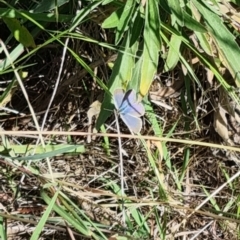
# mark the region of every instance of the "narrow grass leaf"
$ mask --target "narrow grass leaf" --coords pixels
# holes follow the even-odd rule
[[[24,46],[22,44],[18,44],[10,53],[10,55],[11,59],[8,58],[7,57],[1,61],[0,62],[0,74],[6,73],[5,72],[9,67],[10,65],[11,67],[11,60],[12,60],[14,63],[17,58],[18,60],[18,58],[24,51]],[[1,51],[1,46],[0,49]]]
[[[225,212],[231,212],[231,209],[235,207],[236,201],[236,199],[232,196],[233,197],[229,199],[229,200],[224,207],[222,211]]]
[[[43,148],[42,146],[31,145],[14,145],[12,144],[8,147],[12,150],[17,154],[31,154],[34,150],[34,153],[39,154],[41,154],[45,152],[45,151],[48,152],[55,151],[63,148],[64,147],[71,147],[73,146],[69,144],[65,144],[55,145],[51,144],[47,145]],[[71,148],[70,150],[64,152],[67,153],[83,153],[85,152],[85,148],[84,145],[79,145],[75,148]],[[0,152],[3,152],[5,148],[4,146],[0,146]]]
[[[227,181],[231,178],[230,177],[228,173],[225,168],[221,166],[220,168],[225,177]],[[234,186],[232,182],[229,182],[229,186],[232,191],[234,191]]]
[[[162,144],[163,152],[163,156],[165,160],[165,163],[169,170],[172,171],[172,168],[171,157],[170,153],[167,148],[166,143],[167,142],[163,142]],[[180,119],[180,117],[172,126],[168,133],[167,132],[166,138],[168,138],[172,137],[173,134],[177,126]]]
[[[38,240],[42,230],[43,230],[44,226],[47,221],[49,216],[53,209],[53,205],[54,206],[59,193],[59,191],[57,191],[54,195],[50,202],[49,202],[48,206],[40,220],[35,229],[30,239],[31,240]]]
[[[210,201],[212,205],[215,209],[215,210],[220,211],[221,211],[220,207],[218,205],[216,200],[214,200],[216,199],[212,197],[211,199],[210,197]],[[210,194],[203,185],[202,187],[204,191],[208,198],[210,195]]]
[[[158,60],[158,55],[161,45],[161,39],[159,34],[160,22],[159,10],[158,3],[155,1],[147,1],[146,4],[146,9],[145,13],[146,15],[145,19],[144,34],[144,42],[143,59],[141,75],[140,86],[140,93],[143,97],[144,96],[148,93],[150,87],[153,79],[153,77],[157,70]]]
[[[4,228],[5,224],[5,221],[3,217],[1,215],[0,218],[0,239],[3,240],[7,240],[6,231],[5,226]]]
[[[0,8],[0,17],[14,18],[18,18],[25,19],[23,16],[24,14],[29,16],[37,21],[46,22],[56,22],[56,20],[55,13],[31,13],[25,10],[14,11],[16,10],[14,9],[10,7],[11,8]],[[58,19],[59,22],[70,22],[75,16],[76,15],[59,14]]]
[[[190,159],[190,149],[191,148],[187,147],[184,149],[184,153],[182,166],[181,175],[179,181],[182,182],[185,176],[185,174],[189,165]]]
[[[180,181],[179,176],[179,172],[177,168],[176,169],[175,165],[173,165],[173,169],[172,174],[174,179],[174,183],[176,184],[178,190],[181,191],[182,187],[182,183]]]
[[[125,3],[123,11],[119,20],[119,22],[117,26],[117,29],[115,37],[115,45],[119,45],[118,44],[122,38],[124,33],[128,27],[128,25],[133,16],[132,16],[135,9],[136,0],[127,0],[127,2]]]
[[[142,16],[142,12],[141,14],[140,9],[137,9],[136,11],[136,15],[134,19],[133,26],[130,32],[131,36],[130,39],[131,37],[130,43],[130,47],[135,43],[137,42],[135,41],[139,41],[140,36],[144,25],[144,20]]]
[[[22,25],[20,23],[17,19],[15,19],[3,17],[3,20],[9,29],[12,33],[15,39],[22,44],[23,44],[24,47],[30,47],[35,48],[36,46],[33,37],[29,31]]]
[[[80,232],[86,236],[93,236],[93,234],[91,230],[85,225],[83,221],[82,220],[81,225],[74,217],[64,210],[62,206],[58,205],[57,206],[56,202],[52,208],[57,214],[58,214],[66,221],[71,225],[77,229]],[[41,196],[46,203],[49,204],[50,204],[51,200],[48,195],[47,195],[45,191],[41,191]]]
[[[70,145],[66,147],[63,145],[62,147],[56,150],[50,151],[52,152],[47,152],[40,154],[36,154],[31,156],[19,157],[12,157],[1,155],[0,156],[6,158],[4,157],[10,158],[14,160],[20,161],[21,160],[26,160],[24,161],[33,160],[40,160],[48,157],[49,158],[53,157],[57,155],[65,153],[69,151],[75,150],[78,146],[79,145]]]
[[[239,63],[240,49],[238,45],[235,40],[235,37],[224,25],[221,18],[216,14],[215,14],[207,8],[205,4],[201,1],[199,1],[193,0],[192,2],[202,15],[208,27],[213,38],[215,39],[218,50],[220,52],[223,59],[223,62],[230,72],[232,76],[232,77],[237,80],[235,81],[237,86],[240,86],[240,67]]]
[[[86,21],[87,18],[91,12],[101,4],[101,1],[95,1],[91,3],[86,7],[82,8],[77,14],[73,20],[73,23],[69,30],[69,32],[72,32],[76,27],[80,25],[81,22]]]
[[[125,215],[125,221],[127,225],[127,229],[131,232],[132,231],[133,233],[134,229],[134,223],[130,217],[132,217],[130,215],[126,214]]]
[[[103,0],[102,5],[105,5],[110,3],[114,1],[115,0]]]
[[[212,63],[202,54],[193,46],[189,42],[189,40],[183,37],[182,38],[182,42],[184,42],[188,48],[196,54],[205,66],[207,66],[214,74],[218,80],[224,88],[224,89],[228,91],[229,96],[239,105],[240,105],[240,100],[238,96],[232,87],[226,81]],[[193,70],[186,60],[181,56],[181,60],[182,62],[190,73],[192,77],[199,85],[202,88],[200,83]],[[162,22],[162,28],[166,30],[168,32],[172,34],[177,34],[175,35],[181,36],[181,34],[177,31],[168,25]],[[162,31],[161,34],[161,35],[165,42],[168,42],[168,39],[164,35]]]
[[[7,87],[4,92],[0,95],[0,107],[5,107],[7,103],[11,101],[12,97],[17,89],[17,85],[18,85],[16,80],[15,77]],[[1,149],[1,145],[0,147]]]
[[[205,27],[200,23],[197,21],[185,11],[183,10],[184,25],[189,29],[193,30],[194,32],[198,32],[205,33],[207,31]]]
[[[156,114],[154,112],[153,107],[152,107],[150,102],[147,100],[145,100],[146,104],[145,103],[145,108],[147,117],[149,120],[153,129],[155,137],[156,136],[162,136],[163,132],[158,119],[157,118]]]
[[[147,235],[151,234],[150,233],[150,230],[146,222],[146,217],[143,216],[140,211],[135,208],[137,207],[131,207],[129,210],[132,215],[132,216],[137,224],[138,224],[139,228],[139,231],[140,229],[142,233],[143,232]]]
[[[196,35],[199,41],[200,46],[201,46],[205,53],[206,53],[210,56],[213,56],[213,53],[212,48],[209,43],[209,40],[207,40],[207,34],[202,33],[198,32],[195,32]]]
[[[158,228],[159,232],[160,239],[166,239],[167,223],[168,221],[166,217],[166,211],[163,212],[163,214],[160,213],[157,207],[154,207],[154,214]]]
[[[237,213],[236,214],[239,219],[240,215],[240,195],[238,194],[236,201],[235,201],[237,209]]]
[[[110,156],[111,156],[110,151],[111,147],[110,149],[110,145],[109,136],[108,138],[107,134],[105,135],[107,136],[102,137],[104,138],[104,142],[103,147],[105,150],[107,155]],[[102,133],[108,133],[106,131],[106,129],[104,125],[101,126],[101,131]]]
[[[167,199],[167,193],[165,191],[166,187],[161,175],[161,173],[159,171],[155,161],[146,143],[143,139],[140,139],[143,145],[147,152],[149,162],[154,173],[158,180],[159,186],[158,184],[159,196],[164,201],[168,200]]]
[[[85,215],[83,210],[80,209],[78,205],[75,204],[67,195],[62,192],[60,192],[61,197],[61,201],[63,204],[75,218],[75,219],[79,221],[79,224],[83,225],[83,227],[89,227],[90,224],[102,237],[102,239],[107,239],[99,227],[97,225],[99,224],[94,223],[89,217]],[[83,219],[83,217],[86,221],[86,225],[84,224]],[[94,237],[97,239],[100,239],[98,238]]]
[[[197,77],[193,69],[188,62],[182,55],[179,51],[179,54],[180,60],[184,66],[187,70],[189,75],[196,81],[201,89],[203,89],[198,78]],[[161,36],[162,38],[168,45],[170,48],[170,44],[168,39],[163,32],[161,32]],[[186,44],[188,47],[191,46],[189,43]],[[183,38],[182,37],[182,42],[186,43],[183,40],[185,39]],[[197,50],[194,49],[193,51],[198,53]],[[176,35],[180,36],[182,35],[178,34]],[[168,27],[167,27],[168,29],[170,28]]]
[[[180,47],[182,42],[182,38],[176,35],[172,35],[169,44],[170,47],[168,53],[166,61],[164,67],[164,71],[166,72],[172,70],[177,64],[179,60],[180,56],[179,57]]]

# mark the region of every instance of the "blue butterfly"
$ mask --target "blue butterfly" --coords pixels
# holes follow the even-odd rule
[[[135,90],[129,90],[126,92],[122,89],[116,89],[113,94],[114,104],[120,115],[120,116],[131,132],[135,133],[139,133],[142,127],[142,120],[140,117],[144,115],[145,111],[144,107],[142,103],[137,101],[136,92]]]

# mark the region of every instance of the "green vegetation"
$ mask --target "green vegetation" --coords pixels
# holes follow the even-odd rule
[[[6,1],[0,0],[0,120],[1,124],[0,169],[0,239],[108,239],[115,240],[136,239],[239,239],[240,207],[239,185],[240,165],[240,100],[239,96],[240,78],[240,1],[236,0],[141,0],[66,0]],[[112,99],[116,88],[126,91],[124,108],[118,107],[118,114],[113,114],[116,104]],[[128,130],[135,125],[127,124],[134,119],[139,123],[140,116],[143,122],[141,132],[132,136]],[[128,120],[124,119],[129,109],[141,107],[141,101],[145,108]],[[138,106],[130,97],[137,91]]]

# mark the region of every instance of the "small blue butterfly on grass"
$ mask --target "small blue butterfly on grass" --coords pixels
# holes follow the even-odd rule
[[[137,97],[136,92],[135,90],[129,90],[126,92],[122,89],[116,89],[113,94],[114,103],[115,107],[120,115],[121,118],[127,126],[131,132],[135,133],[136,134],[140,132],[142,127],[142,121],[141,116],[145,115],[145,110],[143,105],[142,103],[137,101]]]

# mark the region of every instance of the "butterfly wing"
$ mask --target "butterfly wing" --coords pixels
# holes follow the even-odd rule
[[[116,108],[119,112],[122,119],[129,129],[131,131],[134,133],[139,133],[142,127],[142,121],[140,117],[146,112],[142,103],[137,102],[136,94],[136,90],[129,90],[125,93],[123,89],[116,89],[114,92],[113,96],[114,102]]]
[[[143,104],[141,102],[137,102],[136,93],[136,91],[134,90],[130,90],[128,91],[127,91],[123,99],[123,101],[120,109],[120,113],[127,114],[132,116],[139,117],[144,115],[145,111]]]
[[[142,121],[140,117],[136,117],[126,114],[120,114],[120,115],[122,119],[129,129],[130,131],[136,134],[140,132],[142,127]]]
[[[120,110],[120,108],[122,104],[125,94],[124,90],[122,89],[116,89],[113,94],[113,96],[114,104],[117,110]]]

